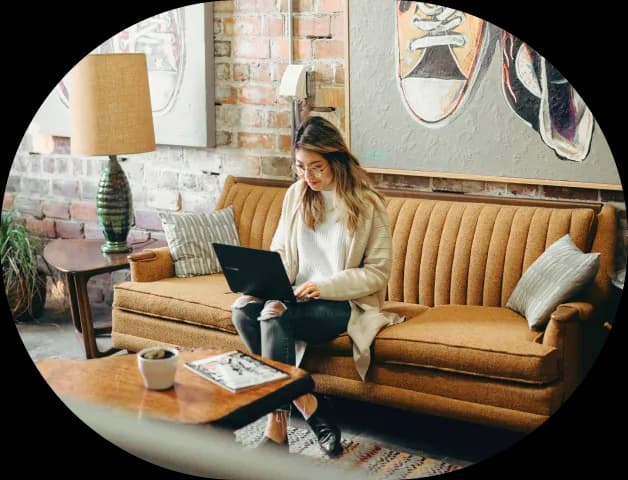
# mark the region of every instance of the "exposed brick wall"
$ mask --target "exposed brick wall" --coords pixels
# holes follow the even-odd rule
[[[214,207],[226,174],[283,178],[290,177],[290,103],[276,93],[289,56],[287,0],[236,0],[214,2],[214,48],[217,148],[207,149],[158,146],[158,151],[132,156],[121,162],[132,189],[136,223],[130,234],[130,241],[140,241],[150,238],[164,238],[158,213],[162,211],[207,211]],[[100,173],[108,161],[104,157],[71,157],[69,138],[33,139],[26,135],[14,159],[3,201],[3,209],[15,208],[32,230],[47,238],[103,238],[95,218],[95,200]],[[321,114],[343,129],[344,124],[344,25],[343,0],[299,0],[294,2],[293,41],[294,62],[307,65],[311,75],[312,105],[322,107],[335,107],[335,112]],[[386,187],[538,198],[571,198],[580,200],[609,201],[625,211],[623,192],[618,192],[408,176],[372,175],[377,184]],[[111,303],[111,283],[124,279],[124,271],[92,278],[89,285],[90,300]],[[49,154],[31,153],[35,142],[51,146]],[[622,218],[622,232],[626,231],[625,214]]]
[[[289,60],[290,41],[287,37],[288,25],[287,5],[285,1],[250,1],[216,2],[214,15],[217,114],[217,126],[221,142],[219,149],[225,158],[223,172],[242,174],[248,170],[249,174],[267,177],[284,177],[288,174],[291,156],[290,102],[277,95],[278,86]],[[292,45],[295,63],[306,63],[311,73],[312,101],[315,106],[334,106],[338,109],[327,117],[340,127],[344,122],[344,93],[342,67],[344,59],[344,16],[341,1],[306,0],[294,2],[293,39]],[[326,104],[325,89],[341,91],[341,103],[336,99],[337,106]]]

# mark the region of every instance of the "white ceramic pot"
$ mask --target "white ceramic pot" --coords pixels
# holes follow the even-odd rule
[[[137,355],[138,367],[141,373],[146,388],[156,390],[162,390],[170,388],[174,385],[174,380],[179,357],[179,353],[176,349],[169,347],[150,347],[140,351]],[[147,358],[150,354],[162,350],[167,354],[162,358]]]

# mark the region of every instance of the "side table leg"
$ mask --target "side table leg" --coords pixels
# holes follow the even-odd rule
[[[90,277],[79,274],[74,274],[73,278],[76,302],[78,309],[84,346],[87,359],[100,357],[112,354],[120,350],[112,348],[104,352],[100,352],[97,346],[95,332],[87,288],[87,282]]]
[[[68,295],[70,300],[70,308],[71,318],[75,328],[78,332],[82,334],[82,328],[80,318],[80,313],[77,298],[76,288],[75,287],[74,276],[64,272],[63,277],[66,287],[68,291]]]
[[[89,359],[97,357],[97,347],[95,338],[92,318],[87,289],[87,281],[88,279],[79,274],[73,276],[76,299],[75,300],[78,308],[82,334],[86,356]]]

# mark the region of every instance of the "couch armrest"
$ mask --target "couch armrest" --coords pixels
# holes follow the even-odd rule
[[[593,310],[592,304],[585,302],[570,302],[559,305],[549,318],[557,322],[576,321],[585,321],[591,317]]]
[[[589,302],[568,302],[558,306],[552,314],[543,334],[543,344],[557,349],[560,353],[564,384],[563,401],[574,391],[582,378],[583,368],[582,362],[583,334],[583,326],[593,313],[594,307]]]
[[[565,335],[569,335],[567,332],[573,330],[570,325],[575,325],[579,328],[581,322],[585,321],[590,318],[593,312],[593,306],[587,302],[570,302],[559,305],[551,315],[543,336],[543,344],[559,348],[563,345]]]
[[[127,257],[129,261],[131,274],[131,281],[142,282],[150,282],[174,276],[174,264],[171,256],[168,247],[160,247],[162,248],[146,249],[141,252],[132,254]]]

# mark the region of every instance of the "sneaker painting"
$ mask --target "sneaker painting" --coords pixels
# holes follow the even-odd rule
[[[594,119],[589,109],[566,79],[548,62],[537,52],[512,34],[502,31],[501,37],[502,47],[502,82],[503,92],[509,106],[523,121],[540,134],[543,141],[561,158],[574,161],[583,161],[588,154],[592,137]]]
[[[503,92],[511,109],[517,115],[534,130],[539,131],[539,118],[540,102],[542,93],[539,81],[541,56],[533,49],[513,35],[502,30],[501,36],[502,52],[502,84]]]
[[[539,119],[539,129],[542,139],[560,158],[576,161],[583,161],[589,153],[594,123],[593,115],[577,92],[554,66],[544,59],[541,63],[541,72],[540,79],[542,90]]]
[[[408,1],[397,1],[396,23],[398,43],[398,76],[403,97],[412,115],[422,124],[433,127],[441,127],[448,124],[468,98],[475,84],[486,66],[489,31],[487,22],[481,19],[458,10],[440,6],[431,3]]]

